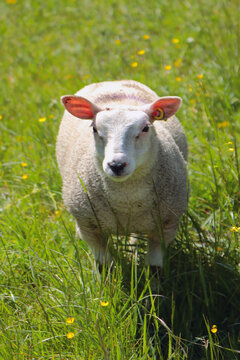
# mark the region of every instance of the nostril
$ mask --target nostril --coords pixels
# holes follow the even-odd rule
[[[120,175],[125,167],[127,166],[127,162],[123,162],[111,161],[113,162],[109,162],[108,165],[113,172],[117,175]]]

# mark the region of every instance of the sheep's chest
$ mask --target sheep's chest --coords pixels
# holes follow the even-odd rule
[[[154,196],[154,191],[144,184],[144,186],[139,185],[134,188],[128,189],[125,187],[118,187],[116,191],[108,191],[108,196],[103,196],[97,211],[97,215],[100,222],[103,227],[107,232],[123,234],[130,233],[142,233],[154,231],[156,227],[156,221],[159,221],[158,210],[158,202],[156,196]]]

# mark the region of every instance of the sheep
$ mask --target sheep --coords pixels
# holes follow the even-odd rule
[[[181,97],[174,96],[160,97],[147,86],[133,80],[107,81],[88,85],[73,95],[62,96],[61,100],[66,109],[60,126],[56,148],[57,159],[63,183],[63,202],[75,219],[78,236],[92,249],[95,260],[100,266],[104,263],[108,264],[113,260],[108,247],[108,238],[113,235],[146,234],[148,239],[148,245],[146,257],[146,264],[154,268],[162,268],[164,248],[175,238],[181,215],[187,210],[188,196],[187,163],[187,142],[184,130],[174,115],[182,103]]]

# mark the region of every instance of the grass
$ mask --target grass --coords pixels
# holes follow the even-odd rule
[[[240,138],[240,99],[239,52],[240,46],[239,1],[207,0],[182,2],[156,1],[92,1],[32,0],[18,1],[2,0],[0,4],[1,76],[0,100],[1,214],[0,296],[1,306],[0,359],[225,359],[238,359],[240,336],[240,277],[239,273],[240,181],[239,148]],[[191,194],[188,213],[183,217],[176,241],[167,250],[162,277],[157,284],[157,296],[153,296],[148,272],[144,269],[142,255],[145,244],[144,240],[130,253],[127,245],[122,242],[116,250],[119,262],[111,275],[106,270],[101,278],[96,270],[92,255],[83,242],[75,237],[74,222],[63,206],[61,198],[61,181],[55,158],[55,141],[63,109],[59,101],[61,95],[71,93],[92,82],[124,78],[142,81],[162,95],[177,95],[183,97],[183,105],[178,115],[187,133],[189,145],[189,176],[191,184]],[[66,324],[67,317],[75,317],[72,324]],[[213,324],[217,326],[217,333],[211,332]]]

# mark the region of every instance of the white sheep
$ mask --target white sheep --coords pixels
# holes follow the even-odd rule
[[[145,85],[131,80],[122,81],[109,81],[88,85],[74,95],[62,96],[62,102],[66,109],[61,124],[57,140],[56,154],[63,182],[63,195],[64,203],[76,220],[78,235],[91,247],[96,261],[101,264],[111,262],[111,256],[107,245],[109,237],[114,234],[123,235],[134,233],[148,234],[148,252],[146,256],[146,263],[152,266],[162,266],[163,258],[163,242],[166,247],[175,237],[178,227],[180,217],[186,209],[188,200],[187,162],[187,143],[184,130],[174,115],[181,104],[181,97],[160,97]]]

